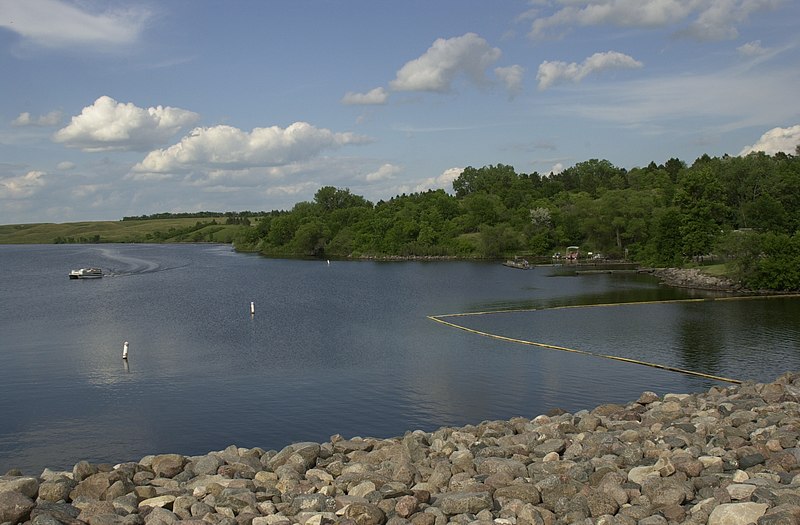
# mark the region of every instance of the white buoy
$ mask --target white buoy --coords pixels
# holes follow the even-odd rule
[[[254,307],[254,302],[251,301],[250,306],[250,314],[253,315],[254,315],[255,310]]]
[[[330,266],[330,260],[327,260],[327,265]]]
[[[128,356],[128,352],[129,344],[126,340],[123,345],[123,351],[122,358],[125,360],[127,360]]]

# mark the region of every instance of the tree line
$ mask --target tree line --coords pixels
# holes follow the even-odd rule
[[[439,190],[405,194],[375,204],[347,190],[328,186],[319,189],[312,200],[297,203],[291,210],[262,213],[253,226],[242,228],[235,241],[236,249],[254,251],[273,256],[357,257],[406,256],[445,256],[471,258],[499,258],[514,255],[547,257],[572,245],[610,259],[629,260],[652,266],[679,266],[687,262],[715,257],[729,261],[736,277],[753,288],[800,289],[800,149],[798,155],[754,153],[743,157],[700,157],[690,165],[676,158],[627,170],[606,160],[592,159],[551,175],[517,173],[513,167],[501,164],[466,168],[453,183],[452,194]]]

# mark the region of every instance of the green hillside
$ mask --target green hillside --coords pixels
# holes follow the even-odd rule
[[[63,223],[45,223],[10,225],[0,225],[0,244],[42,244],[65,243],[141,242],[214,242],[231,243],[235,234],[244,226],[237,224],[225,224],[225,219],[191,218],[183,217],[178,218],[139,220],[109,221]]]

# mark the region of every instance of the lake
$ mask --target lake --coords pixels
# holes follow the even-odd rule
[[[294,441],[327,441],[331,435],[389,437],[415,429],[427,430],[518,416],[532,417],[556,408],[575,411],[605,403],[634,401],[642,391],[696,392],[727,383],[649,367],[489,338],[433,322],[429,315],[521,309],[525,311],[447,318],[473,330],[596,353],[622,356],[742,380],[770,381],[785,371],[800,369],[800,299],[780,298],[733,301],[657,302],[722,297],[709,292],[695,292],[662,286],[649,276],[622,274],[577,275],[554,266],[523,271],[483,262],[407,262],[278,260],[234,252],[228,245],[140,245],[0,245],[0,474],[13,467],[37,475],[44,467],[70,468],[79,460],[113,463],[135,460],[152,453],[202,454],[232,445],[278,449]],[[100,266],[107,276],[96,280],[69,280],[69,269]],[[631,302],[645,304],[570,308],[557,307]],[[129,342],[129,359],[122,360],[123,342]]]

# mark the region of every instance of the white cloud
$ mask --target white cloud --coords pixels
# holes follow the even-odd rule
[[[401,167],[386,163],[381,166],[376,171],[369,173],[364,177],[367,182],[373,182],[385,180],[394,178],[394,176],[402,171]]]
[[[569,81],[578,83],[588,75],[612,69],[629,69],[640,68],[644,65],[627,54],[612,51],[601,53],[595,53],[579,64],[574,62],[570,63],[558,61],[544,61],[539,65],[537,76],[539,90],[544,90],[557,83]]]
[[[485,69],[499,59],[501,52],[498,48],[491,48],[483,38],[473,33],[468,33],[462,36],[446,39],[438,38],[423,55],[407,63],[398,71],[394,80],[390,82],[390,87],[397,91],[422,91],[449,92],[456,77],[463,75],[478,85],[486,82]]]
[[[54,141],[85,151],[95,151],[126,150],[145,151],[164,143],[177,133],[196,122],[199,118],[198,114],[184,109],[160,106],[147,108],[140,108],[131,103],[121,103],[108,96],[101,96],[90,106],[84,107],[80,115],[72,117],[70,124],[55,133]]]
[[[755,40],[742,45],[736,48],[739,54],[746,57],[751,57],[760,56],[765,54],[769,52],[769,49],[763,47],[760,40]]]
[[[68,171],[73,169],[76,167],[75,163],[74,163],[70,161],[62,161],[57,164],[57,169],[61,171]]]
[[[750,153],[762,151],[767,154],[771,155],[780,152],[795,154],[796,149],[800,144],[800,124],[786,128],[776,127],[764,133],[756,143],[750,146],[747,146],[740,151],[739,156],[744,156]]]
[[[53,126],[58,126],[61,122],[63,117],[63,113],[59,111],[52,111],[46,114],[36,117],[32,116],[29,112],[22,112],[17,118],[12,121],[12,125],[17,127],[32,126],[48,127]]]
[[[95,49],[105,49],[110,45],[130,44],[137,40],[150,13],[140,7],[112,10],[100,13],[94,13],[73,4],[58,0],[5,0],[0,3],[0,26],[18,34],[27,42],[45,47],[54,48],[69,46],[91,46]]]
[[[10,199],[30,197],[39,189],[45,185],[45,172],[39,171],[30,171],[24,175],[13,177],[9,177],[0,179],[0,199]]]
[[[494,70],[496,76],[502,80],[505,85],[507,90],[511,96],[518,94],[522,88],[522,80],[524,72],[524,67],[517,65],[514,65],[506,67],[499,67]]]
[[[366,93],[347,92],[343,98],[341,103],[348,105],[381,105],[386,103],[388,99],[388,94],[383,87],[378,87]]]
[[[284,129],[277,126],[266,128],[256,128],[249,132],[230,126],[222,125],[207,128],[197,128],[175,145],[150,152],[142,161],[133,167],[133,172],[163,173],[190,172],[197,169],[203,170],[220,169],[228,170],[255,167],[281,166],[308,160],[325,150],[352,144],[361,144],[369,142],[369,138],[351,133],[336,133],[324,128],[317,128],[305,122],[297,122]]]
[[[700,40],[718,40],[735,39],[740,35],[737,26],[747,21],[751,14],[756,12],[776,8],[782,0],[706,0],[697,18],[690,25],[685,34]]]
[[[719,40],[738,36],[737,25],[744,23],[754,12],[775,8],[780,4],[782,0],[587,0],[579,2],[562,2],[569,4],[550,15],[536,18],[532,23],[529,35],[534,39],[549,37],[554,28],[565,28],[607,25],[618,27],[665,27],[689,21],[689,27],[677,32],[702,40]]]
[[[564,165],[560,162],[558,162],[552,166],[548,172],[548,175],[555,175],[560,173],[564,171],[565,169]]]
[[[426,179],[418,184],[413,190],[417,192],[421,192],[433,189],[439,189],[452,190],[452,184],[460,175],[463,172],[464,168],[454,167],[445,170],[442,174],[437,177],[433,177]]]

